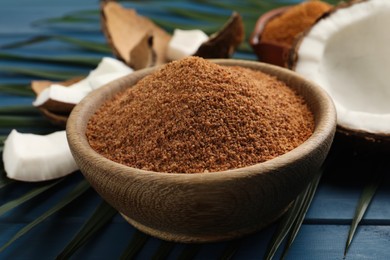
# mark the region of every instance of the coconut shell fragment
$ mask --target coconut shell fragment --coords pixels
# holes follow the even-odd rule
[[[134,9],[127,9],[115,2],[107,1],[102,3],[101,12],[102,29],[115,56],[130,66],[139,69],[149,66],[166,63],[166,49],[171,37],[169,34],[155,24],[148,18],[138,15]],[[137,49],[137,55],[133,54],[135,53],[134,49]],[[149,39],[146,41],[150,44],[145,44],[145,39]],[[151,34],[153,41],[149,40]],[[155,55],[155,61],[151,58]],[[152,50],[150,45],[152,43],[153,43]]]
[[[137,70],[153,66],[156,62],[156,54],[154,50],[153,49],[153,36],[149,34],[145,34],[145,35],[140,41],[130,52],[130,62],[129,66],[135,70]]]
[[[48,118],[52,123],[59,126],[64,127],[66,126],[67,119],[75,104],[64,103],[59,101],[54,100],[50,100],[38,107],[38,108],[44,116]],[[63,86],[70,86],[78,82],[84,78],[77,77],[61,82],[54,82],[46,80],[36,80],[31,82],[31,87],[33,91],[37,96],[43,91],[50,86],[55,83],[59,84]]]
[[[390,38],[390,34],[383,28],[383,24],[390,24],[390,2],[386,0],[357,0],[340,4],[322,16],[304,33],[299,36],[295,42],[288,59],[288,68],[298,73],[317,84],[327,91],[333,100],[337,111],[337,127],[338,137],[347,140],[366,149],[370,146],[374,150],[385,150],[390,151],[390,110],[389,101],[390,95],[388,83],[390,79],[388,69],[390,49],[388,43]]]
[[[305,1],[301,3],[290,6],[281,7],[269,11],[260,16],[253,31],[250,39],[250,43],[260,61],[280,66],[287,67],[287,60],[292,47],[299,36],[307,30],[322,16],[331,10],[332,10],[333,6],[321,1],[314,0],[310,1]]]
[[[194,55],[205,58],[230,58],[239,45],[241,44],[245,37],[244,26],[241,15],[234,11],[230,18],[220,31],[217,32],[210,36],[209,40],[202,44]]]
[[[36,95],[37,96],[41,93],[47,88],[48,88],[53,84],[59,84],[66,87],[69,86],[73,85],[74,83],[79,82],[82,78],[78,77],[76,78],[75,78],[60,82],[54,82],[45,80],[39,81],[32,81],[31,83],[31,87],[33,91]],[[74,108],[75,104],[66,103],[54,100],[49,100],[42,104],[39,108],[43,108],[55,113],[68,114],[70,113],[73,108]]]

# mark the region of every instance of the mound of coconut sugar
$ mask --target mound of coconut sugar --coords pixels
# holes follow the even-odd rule
[[[88,123],[86,134],[92,148],[110,160],[139,169],[161,172],[194,173],[222,171],[257,164],[281,155],[295,148],[311,136],[314,128],[313,116],[303,99],[283,83],[272,77],[263,73],[240,67],[221,66],[197,57],[191,57],[169,63],[159,70],[144,78],[135,85],[116,95],[113,99],[108,101],[93,115]]]

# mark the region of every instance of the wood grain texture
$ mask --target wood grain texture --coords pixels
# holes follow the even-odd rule
[[[231,239],[259,230],[277,219],[308,183],[325,158],[332,142],[336,123],[335,112],[332,102],[324,91],[290,71],[274,66],[254,62],[234,60],[214,60],[214,62],[227,66],[236,65],[256,69],[275,76],[302,95],[307,101],[315,116],[316,127],[312,136],[297,148],[281,156],[263,163],[247,167],[220,172],[214,172],[198,174],[163,173],[146,171],[125,166],[106,159],[91,149],[85,135],[85,130],[89,119],[105,100],[109,99],[117,92],[133,85],[141,78],[155,70],[153,69],[142,70],[111,83],[88,96],[73,110],[67,125],[68,141],[74,157],[85,177],[102,197],[122,213],[130,223],[144,232],[166,240],[185,242],[207,242]]]

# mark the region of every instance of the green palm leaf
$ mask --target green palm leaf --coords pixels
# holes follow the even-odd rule
[[[292,244],[300,228],[304,218],[313,198],[321,177],[322,175],[322,169],[316,175],[314,179],[310,182],[306,189],[299,195],[285,215],[281,220],[278,227],[270,241],[264,259],[272,259],[283,241],[287,236],[288,240],[283,253],[283,257],[285,255]]]
[[[322,169],[320,169],[319,173],[315,176],[314,180],[309,184],[308,188],[305,192],[304,202],[303,203],[300,207],[300,209],[295,221],[294,225],[292,227],[287,239],[282,256],[282,260],[286,256],[289,249],[293,243],[299,231],[308,210],[312,201],[323,173]]]
[[[91,238],[97,234],[105,225],[109,223],[114,216],[119,212],[114,208],[104,201],[97,207],[97,208],[90,218],[88,219],[76,235],[68,244],[58,256],[57,259],[68,259],[82,246]]]
[[[10,184],[14,183],[15,181],[12,180],[7,178],[0,178],[0,189],[1,189],[9,185]]]
[[[7,73],[16,74],[24,76],[28,76],[41,78],[55,80],[66,80],[68,79],[82,76],[81,73],[76,72],[64,71],[59,71],[42,69],[32,68],[15,67],[11,67],[7,66],[9,67],[0,67],[0,71],[6,72]]]
[[[182,251],[178,257],[179,260],[183,260],[194,259],[197,254],[201,248],[201,245],[197,244],[187,244]]]
[[[15,183],[15,181],[10,179],[6,177],[5,170],[3,168],[5,167],[1,164],[3,163],[0,163],[0,190],[5,187],[13,183]],[[3,146],[1,144],[0,146],[0,150],[2,150]],[[0,140],[0,144],[1,143],[4,141]]]
[[[73,24],[88,23],[95,23],[97,20],[97,18],[87,17],[73,15],[71,14],[72,15],[67,15],[60,17],[51,18],[39,20],[34,21],[34,22],[31,24],[35,26],[50,25],[61,23]]]
[[[367,210],[382,180],[382,175],[378,173],[376,173],[376,174],[372,180],[365,186],[363,190],[357,206],[355,212],[349,231],[347,240],[346,241],[344,252],[345,257],[351,244],[355,233],[359,224]]]
[[[227,244],[227,245],[223,251],[219,258],[221,260],[227,260],[232,259],[234,255],[238,250],[241,245],[241,240],[234,240]]]
[[[153,260],[160,260],[167,259],[167,258],[171,252],[175,245],[175,243],[166,241],[161,241],[159,246],[156,251],[152,257]]]
[[[24,127],[28,128],[35,127],[41,127],[54,128],[52,124],[50,123],[45,119],[41,117],[21,116],[0,115],[0,127],[9,128],[15,128]]]
[[[17,95],[24,96],[34,96],[34,94],[30,86],[25,84],[0,84],[0,92]]]
[[[90,186],[84,179],[61,200],[55,205],[47,211],[38,217],[33,221],[24,227],[20,230],[8,241],[3,245],[0,248],[0,253],[15,241],[33,228],[52,215],[60,210],[80,196],[89,189]]]
[[[50,183],[33,189],[19,197],[0,206],[0,216],[9,211],[30,200],[41,194],[54,186],[55,186],[60,183],[63,179],[58,180]]]
[[[138,253],[143,247],[149,238],[149,236],[137,230],[135,230],[133,237],[128,245],[122,254],[120,258],[121,260],[134,259]]]
[[[107,54],[111,53],[111,49],[104,43],[101,43],[84,40],[68,36],[60,35],[39,35],[41,36],[36,36],[28,39],[4,45],[0,47],[0,49],[11,49],[18,48],[29,45],[47,41],[50,40],[57,40],[61,42],[65,42],[84,49],[101,53]]]
[[[0,115],[9,115],[7,116],[16,115],[29,115],[34,116],[39,115],[39,111],[34,106],[30,105],[17,105],[19,106],[12,105],[14,106],[10,106],[0,107]]]
[[[181,16],[186,18],[187,19],[192,19],[196,22],[194,23],[199,23],[199,21],[202,21],[202,23],[220,23],[226,21],[229,17],[231,12],[226,12],[225,14],[215,13],[190,9],[186,9],[175,7],[171,6],[173,7],[168,7],[167,10],[171,13],[176,16]]]
[[[72,56],[66,55],[68,56],[56,56],[50,55],[52,56],[26,55],[22,55],[14,54],[10,53],[0,52],[0,59],[5,59],[23,61],[30,61],[41,62],[54,63],[74,65],[78,65],[95,66],[101,59],[102,58],[86,57]]]

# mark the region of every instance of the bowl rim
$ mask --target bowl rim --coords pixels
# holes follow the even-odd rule
[[[307,80],[293,71],[277,66],[256,61],[233,59],[210,59],[210,61],[226,66],[242,66],[248,68],[253,68],[277,77],[272,71],[277,71],[287,77],[302,81],[308,90],[314,93],[312,96],[316,96],[316,101],[320,107],[320,112],[315,121],[315,129],[310,137],[297,147],[286,153],[264,162],[239,168],[222,171],[195,173],[182,173],[160,172],[144,170],[121,164],[110,160],[97,152],[90,147],[85,133],[85,129],[90,117],[91,117],[104,101],[109,99],[118,92],[128,87],[122,86],[131,80],[135,82],[132,86],[139,80],[160,67],[160,66],[139,70],[121,78],[113,81],[91,93],[80,102],[72,111],[68,119],[66,130],[69,145],[73,154],[77,151],[78,155],[94,162],[100,161],[99,166],[111,171],[114,169],[117,170],[117,174],[139,174],[155,176],[163,176],[168,179],[179,179],[186,182],[203,183],[207,180],[212,181],[219,180],[221,176],[233,179],[247,177],[254,175],[266,173],[281,167],[288,167],[294,162],[304,160],[310,157],[310,154],[329,139],[333,140],[336,127],[336,113],[333,102],[327,93],[313,82]],[[86,113],[88,120],[82,118]],[[77,156],[74,156],[77,163]],[[286,85],[290,87],[285,80]]]

